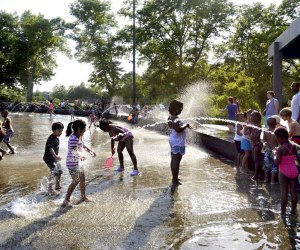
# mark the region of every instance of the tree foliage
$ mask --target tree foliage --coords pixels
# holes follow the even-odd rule
[[[18,75],[22,68],[22,59],[20,58],[20,54],[18,49],[19,45],[18,33],[19,27],[18,16],[1,11],[0,12],[0,85],[1,87],[5,86],[9,87],[13,87],[17,80]]]
[[[136,79],[138,101],[144,103],[166,102],[178,96],[183,89],[196,80],[206,80],[211,88],[212,111],[214,115],[220,115],[217,110],[224,107],[228,96],[237,96],[244,111],[249,108],[264,109],[267,90],[272,90],[272,64],[267,55],[269,46],[300,14],[300,0],[283,0],[281,4],[265,6],[259,3],[237,6],[226,0],[140,0],[137,9],[137,26],[136,30],[137,40],[138,63],[146,65],[144,73]],[[129,103],[132,95],[132,73],[123,71],[121,64],[122,59],[131,57],[132,45],[132,25],[126,25],[119,29],[116,15],[110,10],[110,2],[106,0],[76,0],[70,7],[71,14],[77,19],[71,25],[67,25],[60,19],[46,19],[40,15],[33,15],[27,11],[20,17],[0,11],[0,85],[10,86],[27,88],[30,92],[32,85],[51,78],[55,64],[55,51],[65,51],[64,36],[66,29],[73,27],[71,38],[76,41],[76,57],[82,62],[90,63],[94,69],[89,78],[94,87],[87,91],[85,86],[74,86],[68,89],[61,85],[54,88],[56,98],[83,98],[106,90],[108,96],[119,95]],[[292,94],[289,87],[291,81],[299,80],[300,68],[299,60],[285,60],[283,67],[284,104]],[[132,18],[132,0],[127,0],[119,12],[123,17]]]
[[[239,8],[234,26],[234,30],[231,34],[230,38],[227,44],[221,46],[220,57],[234,58],[239,66],[236,68],[237,72],[242,71],[244,72],[246,76],[253,78],[256,87],[252,97],[256,100],[261,107],[264,107],[266,99],[266,91],[272,90],[272,64],[270,60],[268,60],[268,48],[273,42],[288,26],[294,18],[300,14],[300,3],[296,0],[290,1],[283,1],[281,5],[277,6],[273,4],[267,7],[259,3],[249,5],[245,5]],[[288,89],[291,79],[295,78],[293,71],[298,67],[294,60],[288,60],[284,62],[283,72],[284,78],[283,80],[285,92]],[[289,97],[285,96],[285,101]]]
[[[67,52],[65,44],[64,32],[66,28],[64,21],[61,18],[47,19],[42,15],[34,15],[29,11],[25,11],[21,17],[4,12],[0,12],[0,45],[1,50],[0,54],[1,72],[1,84],[3,85],[16,87],[19,84],[22,88],[27,90],[27,100],[32,101],[33,85],[38,83],[42,80],[49,80],[53,75],[53,70],[56,65],[55,58],[55,53],[58,51]]]
[[[111,97],[119,87],[122,70],[120,66],[120,59],[123,49],[119,44],[114,34],[114,30],[117,26],[116,18],[114,14],[112,14],[109,1],[87,0],[77,0],[75,3],[71,4],[71,13],[76,19],[73,38],[77,43],[77,52],[76,54],[80,61],[90,63],[93,65],[94,69],[90,77],[90,81],[94,84],[106,88]]]
[[[138,24],[137,31],[137,48],[140,55],[140,60],[147,63],[148,67],[146,74],[146,78],[150,80],[158,89],[163,88],[167,88],[170,94],[178,93],[183,86],[195,79],[195,73],[202,70],[200,60],[207,60],[210,49],[212,44],[212,40],[220,36],[222,32],[228,29],[233,11],[233,5],[224,0],[192,0],[171,0],[167,1],[151,0],[146,0],[142,8],[137,13]],[[129,35],[132,27],[133,26],[127,26],[127,31]],[[130,13],[122,10],[126,14]],[[123,38],[131,37],[128,35]]]

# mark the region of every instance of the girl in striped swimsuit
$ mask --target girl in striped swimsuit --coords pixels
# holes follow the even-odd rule
[[[85,175],[83,170],[79,166],[79,162],[87,159],[82,155],[82,151],[85,150],[91,154],[93,158],[97,155],[94,152],[84,145],[82,138],[84,133],[86,129],[86,123],[82,120],[79,119],[69,123],[67,128],[66,135],[67,137],[70,136],[68,142],[68,149],[66,165],[72,178],[72,183],[69,185],[62,207],[71,206],[70,199],[71,195],[79,182],[80,187],[81,197],[80,201],[90,201],[86,196],[85,189]]]

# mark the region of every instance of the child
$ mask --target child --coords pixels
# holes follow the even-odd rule
[[[285,127],[281,125],[281,119],[279,115],[274,115],[270,117],[277,119],[276,120],[276,128],[283,127]]]
[[[278,142],[281,146],[278,149],[275,156],[276,156],[275,163],[277,165],[279,165],[279,177],[281,196],[281,216],[286,216],[286,210],[288,199],[288,191],[290,191],[291,199],[291,215],[296,216],[297,214],[296,207],[297,209],[297,199],[296,186],[298,174],[297,168],[295,164],[295,160],[296,148],[289,142],[288,137],[288,131],[283,128],[277,128],[274,133]]]
[[[84,149],[92,155],[93,158],[97,155],[95,153],[83,144],[82,138],[86,129],[86,123],[82,120],[79,119],[69,123],[67,128],[66,135],[67,137],[70,136],[68,142],[68,149],[66,165],[73,180],[71,184],[69,185],[62,207],[71,206],[70,199],[71,195],[79,182],[81,196],[80,201],[82,202],[86,201],[87,202],[90,200],[86,197],[85,188],[85,175],[83,169],[79,169],[79,161],[83,161],[87,159],[80,154]]]
[[[5,130],[5,135],[2,139],[5,144],[6,144],[10,151],[9,154],[13,154],[15,153],[14,149],[10,144],[10,137],[12,137],[14,133],[12,126],[12,124],[11,120],[8,116],[9,113],[8,110],[5,110],[1,112],[1,114],[4,119],[2,126]]]
[[[131,175],[132,176],[136,176],[140,173],[137,167],[137,160],[133,150],[133,136],[131,132],[126,128],[118,127],[120,126],[111,125],[111,121],[110,121],[106,119],[101,119],[99,122],[99,128],[105,132],[108,132],[110,137],[111,137],[111,151],[113,155],[115,153],[115,149],[114,147],[115,141],[119,141],[117,149],[120,166],[117,170],[119,172],[123,172],[124,170],[124,158],[122,153],[125,147],[126,147],[132,161],[134,169],[132,170]]]
[[[274,162],[274,154],[273,152],[274,148],[278,146],[278,144],[274,131],[276,129],[276,125],[277,123],[275,118],[271,117],[270,116],[267,120],[268,130],[264,131],[263,135],[264,155],[264,159],[263,168],[265,175],[265,179],[264,181],[265,183],[269,182],[269,177],[271,174],[271,184],[275,184],[276,182],[275,178],[278,172],[278,169]]]
[[[237,163],[238,171],[239,171],[241,167],[242,161],[244,154],[244,150],[241,149],[241,142],[243,134],[242,132],[243,128],[243,127],[241,124],[237,123],[235,125],[235,133],[234,142],[238,153],[237,156]],[[246,118],[246,113],[238,113],[236,116],[236,121],[239,122],[245,122]]]
[[[89,127],[90,129],[92,124],[93,124],[95,129],[96,126],[95,123],[97,119],[97,118],[94,111],[91,111],[91,114],[89,116],[89,120],[90,124]]]
[[[288,134],[292,141],[300,145],[300,124],[293,119],[291,118],[292,114],[292,111],[288,108],[284,108],[280,111],[280,115],[284,121],[287,121],[288,125]]]
[[[245,151],[242,159],[242,172],[247,173],[249,173],[249,166],[251,158],[252,151],[249,134],[250,134],[250,127],[249,127],[246,125],[244,125],[243,128],[243,134],[241,142],[241,150]],[[251,109],[246,112],[247,122],[247,124],[250,124],[250,120],[252,111]]]
[[[2,127],[2,123],[0,120],[0,140],[1,142],[4,137],[5,135],[4,129]],[[4,155],[6,154],[6,151],[0,147],[0,160],[2,160]]]
[[[174,100],[170,103],[169,107],[169,111],[170,115],[168,119],[168,124],[170,131],[169,141],[171,149],[171,164],[172,180],[172,184],[175,186],[181,185],[181,184],[178,178],[180,165],[180,160],[181,162],[182,157],[185,153],[186,128],[190,128],[192,127],[188,124],[184,124],[179,120],[178,115],[182,112],[183,108],[183,103],[180,102],[176,100]]]
[[[113,104],[114,106],[116,117],[118,116],[118,105],[114,102]]]
[[[75,121],[74,110],[75,110],[73,106],[70,106],[69,111],[71,118],[71,122],[74,121]]]
[[[261,132],[261,120],[262,116],[259,112],[254,110],[251,114],[251,124],[256,127],[250,127],[250,133],[249,135],[252,148],[252,152],[254,161],[255,173],[253,177],[254,180],[258,180],[262,173],[263,158],[263,154],[261,153],[263,145],[260,138]]]
[[[139,112],[137,108],[134,106],[133,105],[132,111],[131,109],[129,116],[130,114],[132,118],[131,120],[131,124],[133,125],[137,123],[138,121],[138,116]]]
[[[48,113],[50,113],[50,120],[52,117],[53,112],[54,114],[54,107],[53,100],[50,100],[49,105]]]
[[[51,196],[56,194],[54,190],[53,191],[54,178],[55,180],[55,190],[57,190],[61,189],[60,182],[60,180],[62,172],[59,162],[61,158],[62,157],[58,156],[59,150],[59,138],[61,135],[64,128],[64,125],[60,122],[56,122],[52,124],[52,129],[53,133],[48,137],[45,148],[45,152],[43,158],[44,161],[47,165],[50,170],[49,184],[48,189],[48,194]]]

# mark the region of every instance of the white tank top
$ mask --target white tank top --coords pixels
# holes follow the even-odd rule
[[[237,134],[237,125],[239,124],[235,124],[235,133],[234,140],[237,141],[241,141],[243,137],[243,136]]]
[[[186,140],[186,130],[183,130],[183,131],[179,133],[174,130],[176,129],[170,128],[169,142],[171,146],[185,146]],[[180,120],[179,122],[180,126],[183,126],[183,124]],[[176,118],[177,120],[179,119],[177,118]]]

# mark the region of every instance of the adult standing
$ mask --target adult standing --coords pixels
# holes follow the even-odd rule
[[[234,121],[236,120],[236,116],[238,108],[238,107],[234,102],[234,101],[233,97],[228,97],[227,104],[227,106],[223,109],[219,109],[219,111],[228,111],[228,120],[232,120]],[[228,127],[229,128],[229,132],[234,132],[234,126],[233,124],[229,124]]]
[[[233,97],[234,103],[235,104],[236,104],[238,108],[237,112],[240,112],[240,105],[238,100],[237,97]]]
[[[274,99],[275,94],[274,91],[267,91],[267,97],[268,99],[266,103],[266,108],[264,113],[265,117],[265,125],[267,128],[267,122],[268,118],[274,115],[278,115],[279,113],[279,102],[275,97]]]
[[[64,99],[63,98],[60,104],[60,108],[62,109],[65,109],[66,104]]]
[[[297,121],[299,124],[300,118],[300,95],[299,91],[300,83],[298,82],[293,82],[291,86],[291,88],[294,93],[294,95],[291,102],[292,118],[293,119]]]

